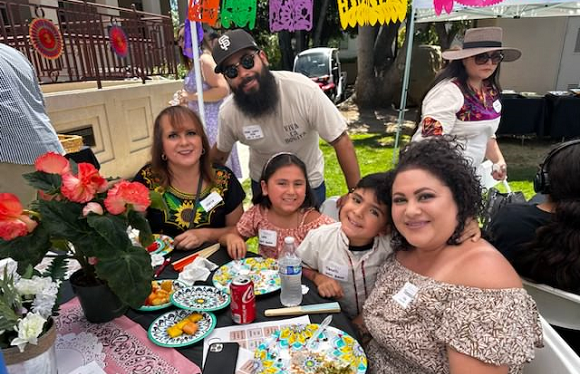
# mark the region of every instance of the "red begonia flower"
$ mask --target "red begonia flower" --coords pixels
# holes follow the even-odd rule
[[[24,236],[33,231],[37,224],[36,222],[31,219],[27,215],[23,214],[23,208],[17,196],[10,193],[0,193],[0,238],[8,241],[20,236]]]
[[[106,179],[99,175],[98,170],[92,165],[88,163],[78,163],[78,173],[76,177],[70,173],[66,173],[62,175],[62,182],[61,193],[67,198],[72,201],[80,203],[85,203],[93,199],[96,192],[104,192],[107,187]]]
[[[48,173],[61,175],[69,171],[69,161],[63,156],[57,153],[53,152],[49,152],[45,154],[38,157],[35,162],[35,167],[37,171]]]
[[[144,185],[138,182],[134,182],[120,181],[111,188],[108,192],[107,197],[104,202],[105,206],[110,213],[115,215],[123,213],[126,209],[126,205],[132,205],[134,210],[141,212],[145,211],[150,204],[149,191]]]

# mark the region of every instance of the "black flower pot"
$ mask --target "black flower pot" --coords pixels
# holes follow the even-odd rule
[[[72,274],[70,278],[70,282],[72,286],[73,291],[78,298],[86,318],[89,322],[96,323],[102,323],[110,321],[124,314],[128,306],[122,303],[120,299],[111,291],[107,284],[97,279],[97,285],[88,281],[82,269]]]

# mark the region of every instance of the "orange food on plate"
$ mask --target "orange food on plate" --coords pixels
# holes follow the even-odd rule
[[[189,335],[193,335],[197,332],[199,327],[196,322],[203,318],[203,315],[199,313],[192,313],[173,325],[167,328],[168,335],[172,338],[179,336],[183,333]]]
[[[193,335],[197,332],[198,328],[198,327],[197,323],[193,322],[189,322],[185,324],[182,329],[184,333],[188,334],[189,335]]]
[[[173,293],[173,282],[170,280],[159,281],[152,281],[152,290],[150,294],[145,301],[144,306],[156,306],[165,304],[169,303],[171,294]]]

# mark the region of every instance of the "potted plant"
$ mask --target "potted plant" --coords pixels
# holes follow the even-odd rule
[[[88,313],[96,311],[88,307],[75,288],[75,283],[108,288],[125,305],[138,308],[148,296],[153,273],[149,253],[140,246],[134,245],[127,234],[128,226],[140,230],[140,243],[145,246],[152,243],[151,229],[143,213],[150,205],[152,200],[161,204],[160,194],[150,191],[142,184],[122,180],[111,187],[92,165],[87,163],[75,163],[58,154],[50,152],[39,157],[35,163],[36,172],[24,175],[30,185],[38,189],[39,198],[31,203],[30,210],[24,210],[18,198],[14,194],[0,193],[0,258],[11,258],[17,261],[20,275],[29,266],[35,267],[44,257],[53,257],[52,266],[61,269],[68,260],[77,260],[82,269],[70,278],[87,318],[93,322],[104,322],[99,316],[90,318]],[[97,301],[100,310],[103,306],[101,296],[89,295],[89,301]],[[109,320],[123,312],[117,311]]]
[[[56,302],[61,281],[52,279],[50,272],[43,276],[33,275],[33,267],[28,267],[23,276],[16,273],[17,264],[12,260],[4,260],[0,272],[0,346],[7,366],[17,365],[13,370],[27,372],[28,368],[36,365],[40,362],[47,367],[46,372],[56,373],[56,366],[54,346],[56,335],[56,329],[52,316],[56,313],[57,307]]]

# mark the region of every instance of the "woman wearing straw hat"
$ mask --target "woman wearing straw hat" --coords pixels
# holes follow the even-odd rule
[[[486,158],[494,163],[492,175],[495,180],[503,180],[507,174],[507,165],[496,140],[495,133],[500,122],[501,110],[499,76],[501,61],[508,62],[517,60],[521,55],[521,50],[502,46],[502,29],[498,27],[484,27],[466,30],[462,48],[444,51],[442,57],[450,62],[435,78],[423,100],[417,130],[412,139],[416,141],[427,137],[448,134],[453,135],[464,147],[464,154],[477,168]]]

